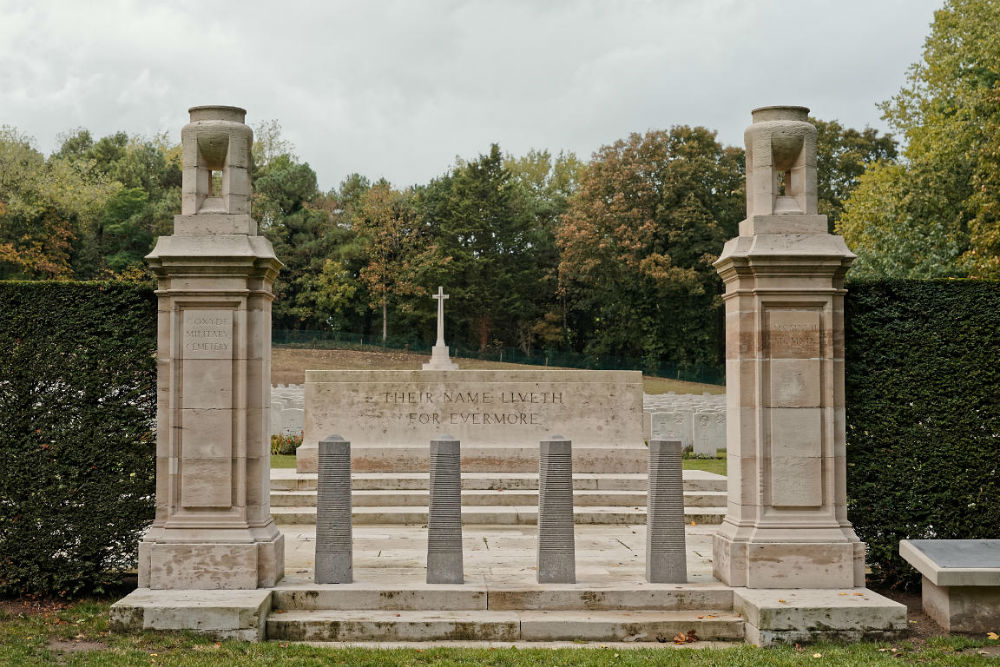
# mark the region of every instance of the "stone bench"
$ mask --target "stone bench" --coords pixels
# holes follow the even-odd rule
[[[1000,627],[1000,539],[964,540],[926,540],[904,540],[900,542],[900,555],[922,574],[922,603],[924,611],[948,632],[988,632]]]

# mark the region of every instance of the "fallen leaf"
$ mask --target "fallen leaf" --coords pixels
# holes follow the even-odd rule
[[[696,526],[697,524],[697,522],[693,520],[692,520],[690,525],[692,526]]]
[[[855,592],[854,595],[857,596],[864,596],[864,593],[860,592]]]
[[[786,603],[788,602],[784,599],[779,599],[778,602],[781,603]]]
[[[702,619],[705,617],[702,615],[697,616],[698,619]]]
[[[819,653],[815,653],[811,655],[814,658],[821,658],[823,654]]]
[[[842,596],[846,596],[849,594],[846,592],[839,592],[838,595]]]
[[[988,632],[986,636],[987,636],[988,639],[992,640],[996,640],[1000,639],[1000,635],[999,635],[995,632]]]

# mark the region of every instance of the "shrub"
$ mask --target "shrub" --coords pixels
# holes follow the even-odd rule
[[[0,480],[0,595],[70,595],[90,591],[99,592],[120,582],[123,573],[136,564],[137,541],[154,514],[156,300],[151,287],[117,283],[0,282]]]
[[[846,306],[847,480],[849,517],[862,540],[868,542],[872,584],[906,588],[920,581],[918,573],[898,556],[898,541],[910,538],[1000,538],[1000,322],[1000,283],[976,281],[896,281],[850,283]]]
[[[295,454],[298,447],[302,444],[303,438],[301,433],[297,435],[271,434],[271,455],[290,455]]]

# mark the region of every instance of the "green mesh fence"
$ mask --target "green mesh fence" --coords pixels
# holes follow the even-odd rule
[[[551,350],[537,350],[527,354],[519,348],[510,347],[481,350],[452,345],[449,350],[452,357],[530,365],[588,369],[617,370],[639,370],[651,376],[718,385],[725,385],[724,372],[718,368],[703,364],[651,363],[645,359],[612,356],[600,357],[571,352]],[[391,336],[384,341],[379,336],[337,331],[297,330],[273,329],[272,334],[272,344],[276,346],[321,349],[383,350],[389,349],[429,355],[432,347],[415,338]]]

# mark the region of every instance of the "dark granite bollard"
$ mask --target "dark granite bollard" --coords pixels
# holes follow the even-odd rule
[[[430,463],[428,523],[427,562],[426,583],[431,584],[452,584],[464,582],[462,534],[460,442],[449,435],[443,435],[430,442]]]
[[[556,435],[540,442],[537,571],[537,582],[542,583],[575,583],[575,551],[573,497],[572,452],[571,442],[561,436]]]
[[[651,583],[682,583],[687,582],[683,484],[681,451],[682,442],[674,440],[651,440],[649,444],[649,478],[647,515],[646,578]]]
[[[353,579],[352,554],[351,450],[350,443],[338,435],[332,435],[318,442],[318,467],[315,570],[314,575],[315,582],[320,584],[339,583],[351,583]]]

